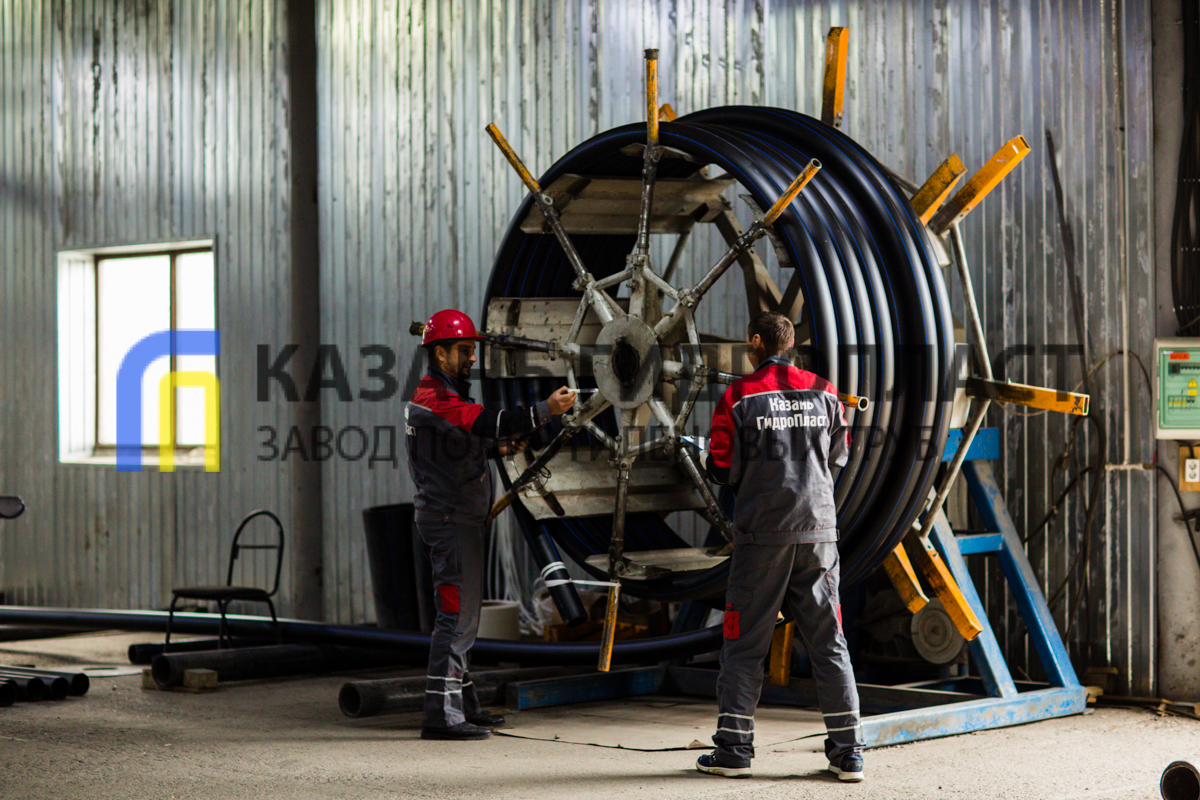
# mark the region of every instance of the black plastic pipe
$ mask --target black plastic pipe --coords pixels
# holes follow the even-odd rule
[[[68,680],[60,676],[40,675],[33,675],[0,667],[0,678],[13,680],[28,693],[41,693],[38,697],[29,696],[34,700],[48,698],[54,700],[64,700],[69,696],[71,684]],[[30,688],[35,682],[41,689],[34,686]]]
[[[90,688],[90,677],[84,673],[10,666],[2,666],[0,670],[6,673],[25,675],[30,677],[49,678],[53,679],[60,678],[67,683],[69,694],[73,696],[84,696]]]
[[[165,632],[167,612],[0,606],[0,624],[54,626],[88,629]],[[405,653],[420,656],[428,653],[429,635],[383,630],[374,627],[340,625],[281,619],[278,624],[286,641],[337,645]],[[594,664],[599,654],[599,643],[555,643],[478,639],[472,651],[478,657],[527,665]],[[614,660],[621,663],[647,663],[693,655],[719,649],[722,639],[722,627],[716,626],[698,631],[615,643],[613,651]],[[172,627],[175,632],[205,636],[216,635],[219,619],[216,615],[177,611]],[[233,636],[270,637],[274,631],[270,618],[244,615],[226,615]]]
[[[0,707],[5,707],[13,705],[16,701],[18,696],[18,688],[15,682],[4,679],[0,679]]]
[[[907,198],[872,155],[840,131],[792,111],[754,107],[726,107],[699,112],[660,126],[661,143],[735,178],[761,209],[769,207],[810,159],[817,158],[824,167],[774,225],[775,232],[800,275],[813,335],[810,355],[815,370],[845,392],[869,398],[871,407],[854,415],[851,458],[838,477],[837,498],[843,586],[850,587],[870,573],[909,529],[933,484],[948,431],[953,389],[953,329],[946,289],[926,233]],[[533,202],[526,197],[499,249],[484,303],[499,297],[580,297],[572,287],[575,275],[555,237],[522,232],[519,225]],[[645,143],[645,125],[631,125],[601,133],[564,155],[539,181],[546,187],[565,174],[635,178],[641,171],[641,158],[622,154],[622,148]],[[547,535],[587,572],[603,580],[603,571],[586,566],[586,557],[607,552],[612,526],[611,516],[536,520],[518,513],[525,536]],[[709,599],[723,593],[728,565],[644,581],[623,580],[623,592],[666,600]],[[621,270],[634,244],[632,234],[572,236],[582,258],[597,279]],[[626,551],[689,546],[658,514],[628,514],[625,529]],[[483,380],[487,404],[526,405],[550,392],[560,381],[541,378]],[[659,165],[660,177],[679,178],[695,173],[697,163],[665,158]],[[596,420],[612,434],[615,420],[608,411]]]
[[[339,707],[347,717],[356,718],[419,710],[423,707],[427,677],[423,676],[347,682],[339,691]],[[585,668],[540,667],[534,668],[491,670],[472,672],[470,676],[481,705],[504,703],[508,684],[516,681],[533,680],[581,673]]]
[[[140,643],[130,645],[128,649],[128,657],[131,664],[140,665],[150,665],[154,657],[165,652],[165,643]],[[194,652],[220,649],[218,639],[203,639],[185,642],[172,642],[169,652]],[[232,643],[233,648],[255,647],[278,643],[275,638],[255,638],[253,639],[234,639]]]
[[[0,675],[0,679],[11,685],[15,688],[18,701],[39,701],[47,697],[48,689],[46,682],[39,678],[24,676],[14,676]]]
[[[194,669],[210,669],[216,671],[221,682],[322,672],[327,662],[327,655],[320,647],[310,644],[287,644],[252,648],[241,648],[182,653],[169,652],[154,656],[151,667],[152,677],[157,685],[164,688],[182,685],[186,671]]]

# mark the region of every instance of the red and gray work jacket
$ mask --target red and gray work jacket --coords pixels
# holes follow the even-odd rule
[[[550,419],[549,404],[544,400],[531,407],[488,409],[470,399],[468,382],[457,381],[440,369],[430,368],[415,390],[404,411],[409,470],[415,485],[415,520],[443,520],[466,524],[482,524],[488,515],[493,499],[492,476],[486,460],[497,455],[495,447],[498,443],[515,439],[529,433]]]
[[[849,451],[849,430],[836,389],[826,379],[794,367],[784,355],[766,358],[754,372],[730,385],[714,412],[707,471],[713,481],[736,486],[735,543],[781,544],[831,542],[838,538],[832,469],[845,465]]]

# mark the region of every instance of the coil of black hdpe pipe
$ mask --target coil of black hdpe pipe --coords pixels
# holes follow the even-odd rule
[[[870,408],[854,415],[850,459],[835,480],[843,587],[852,586],[873,571],[912,526],[933,484],[947,437],[953,390],[953,327],[946,289],[926,232],[904,194],[867,150],[837,130],[796,112],[762,107],[722,107],[694,113],[660,125],[661,143],[710,164],[710,174],[729,173],[762,209],[770,206],[813,157],[824,166],[773,226],[799,273],[811,317],[814,370],[846,392],[869,398]],[[484,303],[494,298],[580,297],[571,287],[575,275],[553,235],[523,233],[518,226],[533,202],[526,196],[499,249]],[[599,134],[566,153],[539,181],[544,188],[563,175],[639,177],[643,158],[621,154],[621,148],[647,141],[644,125],[629,125]],[[517,513],[527,537],[548,536],[577,563],[600,580],[605,572],[585,565],[586,557],[608,552],[612,516],[535,520],[529,513]],[[724,565],[645,581],[622,580],[623,592],[667,600],[710,599],[723,593],[728,567]],[[634,245],[634,235],[572,235],[583,261],[598,279],[621,270]],[[651,550],[690,546],[658,513],[628,514],[625,531],[625,550]],[[484,396],[489,404],[528,405],[547,396],[562,380],[541,378],[483,379]],[[678,159],[662,159],[657,170],[660,177],[685,177],[695,172],[696,164]],[[597,420],[613,432],[611,410]],[[576,441],[589,444],[590,434],[581,433]]]

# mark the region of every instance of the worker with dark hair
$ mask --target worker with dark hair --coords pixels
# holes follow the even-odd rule
[[[470,650],[478,632],[484,580],[484,525],[494,499],[489,457],[520,452],[526,445],[519,439],[573,406],[576,394],[564,386],[533,406],[490,410],[470,399],[468,382],[478,340],[482,340],[468,316],[456,310],[442,310],[433,315],[424,329],[422,342],[428,353],[428,372],[417,386],[404,411],[409,468],[415,487],[415,522],[420,537],[431,550],[436,616],[431,642],[422,728],[422,739],[482,739],[491,736],[490,728],[504,724],[504,717],[482,711],[469,675]]]
[[[727,777],[748,777],[753,756],[754,712],[760,696],[766,658],[781,606],[791,615],[810,656],[828,736],[824,743],[830,771],[846,782],[863,780],[862,746],[857,689],[840,621],[838,536],[832,471],[847,463],[850,436],[837,391],[828,381],[793,366],[787,355],[794,343],[793,323],[781,314],[766,311],[749,323],[747,341],[755,371],[730,385],[715,410],[706,468],[713,481],[736,486],[734,547],[729,570],[717,694],[718,720],[714,751],[698,758],[697,770]]]

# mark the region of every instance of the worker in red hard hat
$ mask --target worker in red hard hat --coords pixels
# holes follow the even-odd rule
[[[489,409],[471,400],[468,379],[476,360],[476,342],[483,339],[466,313],[448,309],[433,314],[424,329],[422,343],[427,352],[428,369],[404,409],[409,469],[415,486],[415,522],[420,538],[431,548],[436,615],[431,642],[422,728],[422,739],[482,739],[491,736],[490,728],[504,724],[504,717],[482,711],[469,675],[470,651],[478,631],[484,579],[484,525],[493,502],[493,482],[487,458],[518,453],[526,447],[522,438],[573,406],[577,395],[566,387],[559,388],[546,399],[531,406]]]

